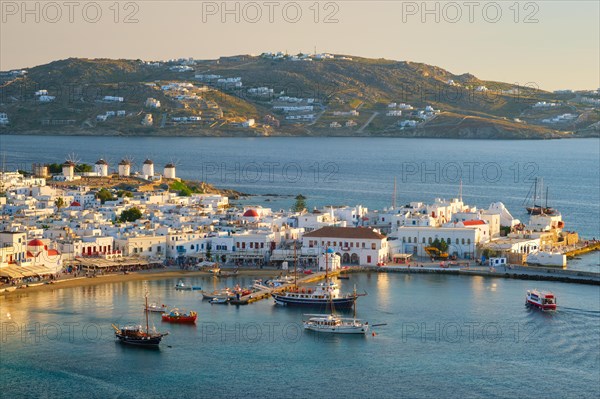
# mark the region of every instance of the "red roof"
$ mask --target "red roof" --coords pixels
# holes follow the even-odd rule
[[[304,234],[303,237],[330,238],[355,239],[374,239],[381,240],[386,237],[381,234],[376,232],[369,228],[340,227],[327,226]]]
[[[481,220],[469,220],[462,222],[464,226],[469,226],[482,225],[486,224],[485,221]]]
[[[248,209],[243,215],[243,217],[259,217],[259,215],[257,211],[253,209]]]
[[[28,244],[28,246],[33,246],[37,247],[46,245],[44,243],[44,242],[38,239],[33,239],[35,240],[31,240]]]
[[[47,252],[48,255],[53,256],[59,255],[59,252],[57,250],[53,249],[49,249]]]
[[[69,205],[72,207],[79,207],[82,205],[79,202],[75,201],[74,201]]]

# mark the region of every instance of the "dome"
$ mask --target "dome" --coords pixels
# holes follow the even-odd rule
[[[72,207],[79,207],[82,205],[79,202],[75,201],[74,201],[69,205]]]
[[[259,217],[259,215],[257,211],[253,209],[248,209],[243,215],[243,217]]]
[[[37,239],[33,239],[35,240],[31,240],[28,244],[28,246],[37,247],[43,246],[45,245],[42,240]]]

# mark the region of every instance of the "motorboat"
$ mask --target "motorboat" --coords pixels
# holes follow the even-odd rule
[[[201,290],[201,287],[199,286],[192,286],[184,284],[182,280],[181,280],[175,285],[175,289],[178,290],[184,290],[188,291]]]
[[[557,308],[557,299],[555,295],[551,292],[539,291],[535,289],[527,291],[525,304],[527,306],[539,309],[543,311],[555,311]]]
[[[362,322],[361,320],[354,318],[344,318],[334,314],[324,315],[326,314],[319,314],[317,315],[306,315],[311,317],[303,323],[305,329],[321,333],[346,334],[366,334],[369,328],[368,322]]]

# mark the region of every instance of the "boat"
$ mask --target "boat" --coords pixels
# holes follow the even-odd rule
[[[229,298],[221,298],[215,297],[209,301],[209,303],[214,304],[227,304],[229,300]]]
[[[201,287],[199,286],[189,286],[184,284],[181,280],[175,285],[175,289],[178,290],[184,290],[188,291],[201,290]]]
[[[546,188],[545,199],[545,206],[540,205],[543,200],[543,178],[536,178],[532,187],[529,192],[532,198],[532,205],[526,207],[528,214],[533,215],[554,215],[558,213],[557,210],[548,206],[548,187]],[[538,205],[538,199],[540,203]]]
[[[306,315],[311,317],[307,321],[303,321],[304,329],[322,333],[343,334],[366,334],[369,328],[368,322],[363,322],[354,318],[343,318],[331,313],[330,315]]]
[[[144,347],[157,348],[164,336],[168,335],[168,331],[163,333],[155,331],[150,332],[148,317],[149,312],[145,311],[146,319],[146,326],[145,330],[141,325],[135,326],[128,326],[118,327],[114,324],[111,325],[115,331],[115,337],[122,343],[130,345],[134,345]],[[146,294],[146,306],[144,307],[148,308],[147,291]]]
[[[162,304],[160,305],[156,303],[151,303],[145,307],[145,310],[149,312],[154,312],[165,313],[167,310],[168,309],[166,305]]]
[[[232,271],[226,271],[220,270],[215,274],[219,277],[233,277],[238,275],[238,271],[237,269]]]
[[[268,287],[273,288],[292,283],[295,281],[295,278],[291,276],[281,276],[279,277],[274,279],[266,280],[264,284]]]
[[[534,290],[527,290],[525,305],[527,306],[539,309],[543,311],[555,311],[557,308],[557,302],[556,297],[553,293],[549,292],[540,291],[534,289]]]
[[[337,309],[344,310],[351,309],[358,297],[367,294],[356,294],[356,292],[341,295],[338,284],[330,280],[327,272],[328,268],[326,264],[326,272],[325,281],[318,284],[313,288],[300,288],[295,284],[291,290],[278,293],[271,293],[276,305],[284,306],[305,307],[309,307],[325,309],[329,309],[333,306]]]
[[[196,323],[197,313],[193,311],[190,311],[189,314],[181,313],[177,308],[173,308],[169,313],[164,313],[162,316],[162,321],[166,322],[184,324],[192,324]]]
[[[214,298],[225,299],[229,298],[233,293],[228,288],[217,291],[214,291],[210,293],[202,291],[202,296],[203,300],[211,300]]]
[[[334,305],[331,303],[331,314],[318,314],[304,315],[311,317],[303,322],[304,329],[320,333],[341,334],[360,334],[365,335],[369,329],[369,324],[356,318],[356,307],[354,307],[354,314],[352,318],[346,318],[338,316],[335,312]]]

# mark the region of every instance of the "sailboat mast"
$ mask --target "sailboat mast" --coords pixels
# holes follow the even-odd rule
[[[353,318],[356,319],[356,301],[357,297],[356,292],[356,284],[354,284],[354,294],[353,311]]]
[[[146,291],[145,296],[145,307],[146,325],[146,331],[148,335],[149,333],[149,319],[148,312],[149,314],[148,307],[148,291]]]
[[[548,192],[549,190],[548,189],[550,188],[546,187],[545,205],[545,208],[548,208]]]
[[[537,201],[538,185],[538,178],[536,177],[534,184],[533,204],[534,209],[537,205],[536,203]]]
[[[328,247],[326,247],[325,255],[325,259],[326,273],[325,277],[326,283],[328,280]]]
[[[297,252],[296,243],[294,240],[294,286],[297,286]]]

